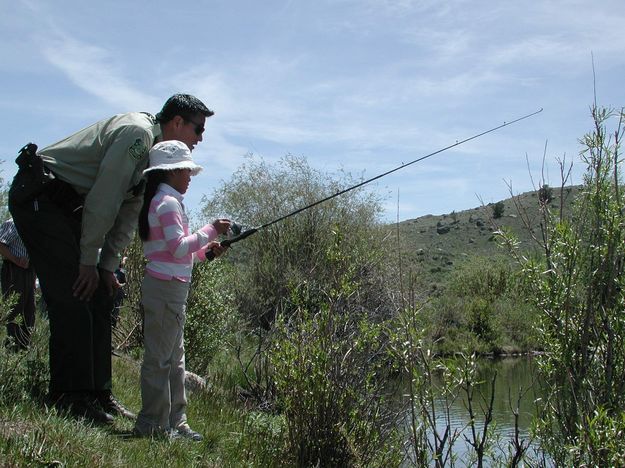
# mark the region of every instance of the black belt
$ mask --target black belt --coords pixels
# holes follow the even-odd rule
[[[76,191],[71,184],[62,180],[55,176],[55,178],[48,183],[44,191],[44,192],[52,202],[66,211],[74,215],[81,215],[85,197]]]

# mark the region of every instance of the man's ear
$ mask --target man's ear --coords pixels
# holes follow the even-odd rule
[[[172,119],[172,123],[175,129],[179,128],[184,125],[185,125],[186,122],[182,116],[178,115],[177,115]]]
[[[185,124],[184,118],[176,114],[172,119],[165,123],[161,125],[162,132],[165,139],[175,139],[174,136],[178,134],[179,129]]]

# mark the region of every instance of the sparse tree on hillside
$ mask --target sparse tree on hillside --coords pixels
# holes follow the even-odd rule
[[[493,205],[493,217],[494,219],[498,219],[502,217],[504,213],[505,209],[505,206],[503,201],[499,201]]]
[[[552,189],[549,185],[545,184],[540,187],[540,188],[538,192],[539,202],[544,205],[548,204],[552,201],[553,197],[553,191]]]

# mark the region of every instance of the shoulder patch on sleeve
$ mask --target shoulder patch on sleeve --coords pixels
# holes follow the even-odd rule
[[[128,154],[135,160],[140,160],[145,154],[148,150],[147,146],[141,138],[137,138],[133,144],[128,148]]]

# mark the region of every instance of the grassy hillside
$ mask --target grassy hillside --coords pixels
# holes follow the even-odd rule
[[[399,237],[399,241],[403,268],[413,273],[418,290],[424,292],[434,292],[458,263],[471,256],[484,256],[488,257],[507,254],[498,244],[494,232],[502,228],[509,229],[518,237],[521,247],[528,250],[539,250],[539,244],[532,236],[541,237],[541,217],[538,191],[531,191],[503,200],[503,215],[496,220],[493,216],[495,203],[466,210],[437,216],[429,215],[401,222],[393,227],[392,239]],[[548,205],[551,212],[559,212],[561,205],[565,213],[570,212],[572,202],[579,190],[579,186],[565,187],[561,194],[560,188],[552,190],[552,199]]]

